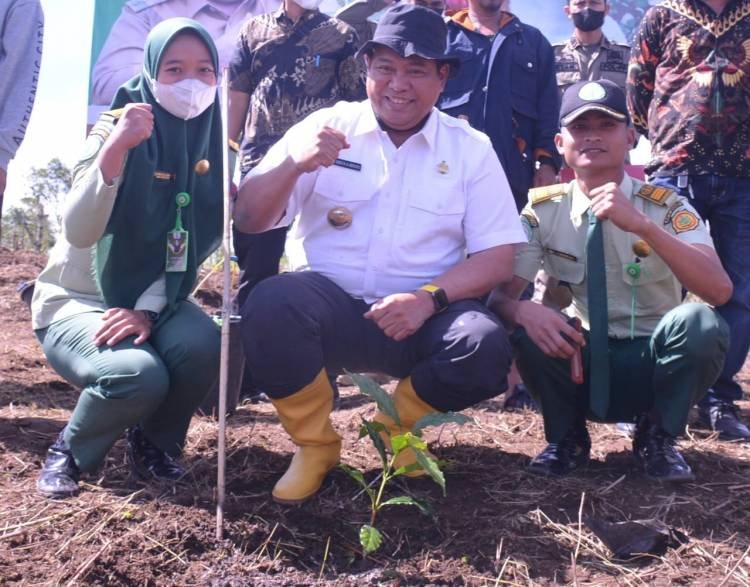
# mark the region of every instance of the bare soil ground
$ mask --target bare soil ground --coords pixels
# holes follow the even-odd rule
[[[18,282],[34,277],[44,263],[37,255],[0,252],[0,584],[7,585],[497,585],[519,584],[634,585],[750,585],[750,446],[722,443],[704,430],[691,428],[680,444],[697,474],[696,482],[679,486],[648,482],[633,465],[629,442],[611,426],[592,425],[593,463],[578,476],[560,481],[528,476],[523,467],[544,445],[540,416],[533,413],[501,413],[501,400],[487,402],[468,412],[476,423],[462,427],[448,426],[427,436],[436,455],[448,461],[446,498],[430,480],[402,481],[393,491],[431,500],[437,512],[433,520],[408,507],[387,509],[378,523],[386,538],[378,554],[362,558],[356,532],[368,517],[368,503],[345,473],[334,470],[317,497],[301,507],[287,508],[274,504],[268,495],[274,482],[284,471],[293,448],[268,404],[243,406],[229,421],[226,528],[224,541],[215,540],[216,423],[208,417],[194,418],[184,459],[191,472],[188,484],[174,488],[145,485],[130,476],[121,442],[112,450],[100,475],[87,479],[80,495],[65,501],[49,501],[35,495],[35,481],[46,450],[64,424],[77,399],[77,391],[49,369],[30,328],[29,314],[14,291]],[[657,518],[686,532],[691,542],[663,555],[625,563],[612,561],[607,548],[579,522],[587,514],[614,521]],[[376,476],[380,461],[366,440],[356,441],[360,418],[372,416],[375,406],[353,388],[342,389],[342,405],[333,418],[344,439],[343,461]],[[743,371],[743,385],[750,385],[750,368]],[[741,402],[747,419],[750,404]]]

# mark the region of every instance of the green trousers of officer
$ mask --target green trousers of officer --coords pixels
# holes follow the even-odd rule
[[[704,304],[688,303],[679,306],[666,314],[659,323],[651,336],[609,340],[610,382],[608,410],[605,419],[595,418],[589,411],[590,391],[588,382],[590,365],[588,347],[583,347],[584,383],[576,386],[570,379],[570,361],[550,357],[544,354],[523,330],[516,331],[513,339],[518,367],[526,386],[541,405],[547,442],[554,443],[561,441],[574,424],[584,417],[609,422],[628,422],[645,412],[655,412],[661,417],[661,426],[674,437],[684,432],[691,406],[704,395],[720,374],[728,346],[729,336],[727,325],[715,311]]]
[[[107,452],[127,428],[139,423],[146,438],[173,457],[181,453],[189,424],[194,411],[214,384],[218,375],[220,347],[220,332],[211,319],[193,303],[181,302],[173,314],[153,331],[148,341],[138,346],[134,345],[132,336],[111,347],[93,345],[93,337],[101,326],[102,312],[89,312],[64,319],[36,332],[49,363],[62,377],[83,390],[63,435],[80,470],[86,472],[94,471],[102,462]]]

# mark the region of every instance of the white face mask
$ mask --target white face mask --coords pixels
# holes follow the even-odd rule
[[[172,84],[159,83],[155,80],[151,80],[152,91],[156,100],[163,108],[176,117],[187,120],[197,117],[213,104],[216,96],[216,86],[209,85],[195,78],[188,78]]]
[[[306,10],[314,10],[318,9],[321,4],[323,0],[295,0],[293,1],[302,8]]]

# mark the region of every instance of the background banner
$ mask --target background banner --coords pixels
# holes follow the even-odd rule
[[[203,24],[215,39],[223,66],[229,61],[241,23],[250,16],[272,11],[278,7],[280,0],[95,0],[95,9],[92,39],[88,123],[93,125],[100,112],[107,109],[118,87],[137,73],[142,65],[142,49],[149,30],[160,21],[175,16],[191,17]],[[566,0],[511,0],[510,10],[523,21],[540,29],[552,43],[566,41],[572,33],[572,24],[562,11]],[[648,7],[659,0],[610,0],[611,10],[604,27],[605,34],[614,42],[629,43],[634,31]],[[321,10],[330,14],[346,4],[346,0],[324,0]]]

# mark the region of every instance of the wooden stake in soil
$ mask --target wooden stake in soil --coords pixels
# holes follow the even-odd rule
[[[223,521],[225,493],[226,431],[228,369],[230,338],[231,306],[231,270],[230,237],[231,208],[228,145],[228,67],[223,70],[221,90],[222,140],[222,158],[224,198],[223,253],[223,271],[221,346],[218,413],[219,422],[218,431],[218,454],[216,532],[217,540],[223,540]]]

